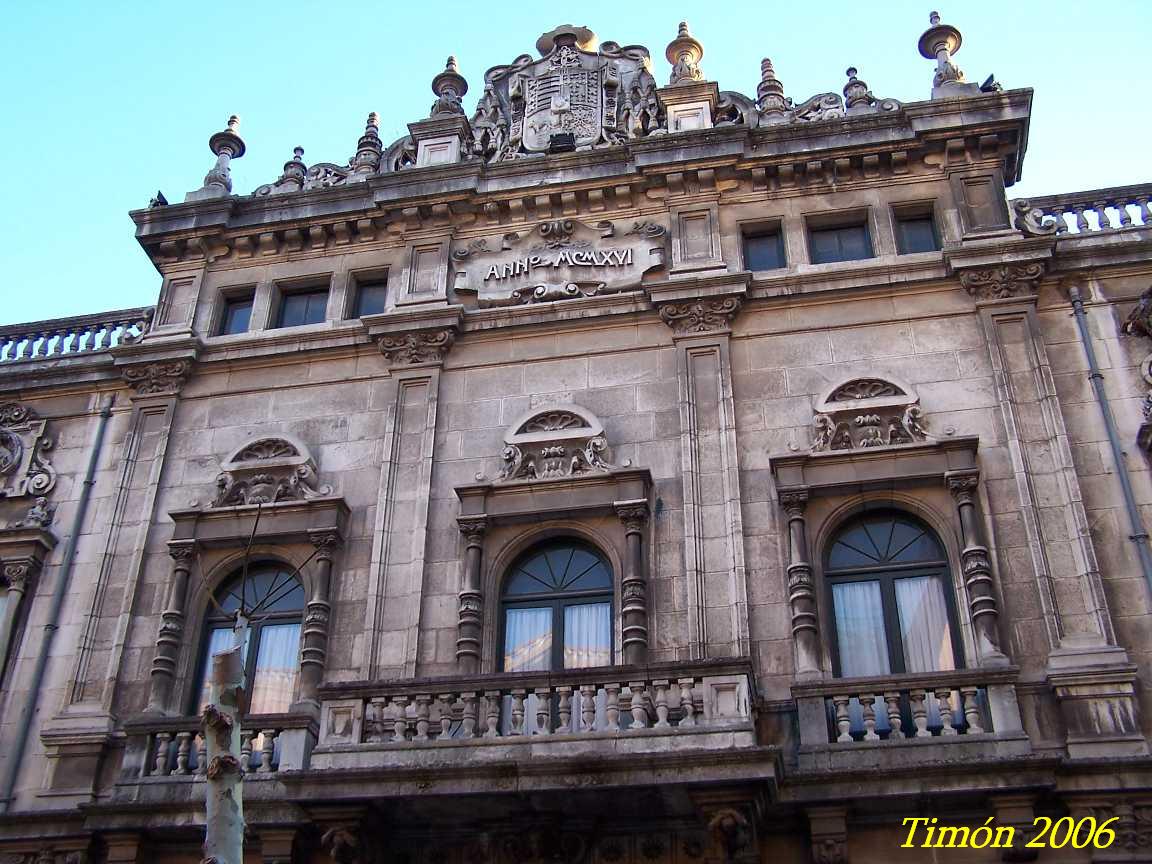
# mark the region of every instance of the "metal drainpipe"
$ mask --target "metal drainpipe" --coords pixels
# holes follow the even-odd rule
[[[1152,590],[1152,551],[1149,547],[1149,535],[1143,524],[1133,490],[1123,448],[1118,435],[1116,423],[1104,390],[1103,375],[1099,368],[1095,352],[1089,335],[1088,324],[1081,293],[1077,285],[1069,285],[1069,293],[1080,337],[1089,365],[1089,376],[1094,392],[1096,401],[1104,422],[1112,455],[1117,471],[1131,532],[1129,538],[1135,545],[1145,579]]]
[[[10,757],[6,764],[0,788],[0,813],[8,813],[30,732],[54,637],[59,626],[59,620],[71,577],[79,535],[84,523],[92,489],[95,483],[94,477],[114,398],[109,394],[100,409],[98,424],[80,495],[51,599],[48,619],[43,629],[44,634],[31,681],[16,724],[16,738],[9,750]]]

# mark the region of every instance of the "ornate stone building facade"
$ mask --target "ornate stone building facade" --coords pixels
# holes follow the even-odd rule
[[[208,657],[227,644],[236,608],[251,610],[241,757],[249,861],[270,864],[532,862],[874,862],[953,855],[972,861],[1152,861],[1150,592],[1148,410],[1152,217],[1148,185],[1010,202],[1027,145],[1032,91],[968,83],[954,61],[961,33],[935,16],[917,47],[936,67],[928,99],[878,99],[854,68],[839,91],[792,99],[767,59],[755,97],[722,90],[706,76],[703,47],[683,23],[662,59],[569,25],[540,36],[535,50],[468,82],[452,58],[431,83],[437,101],[399,142],[382,142],[373,113],[347,163],[306,163],[299,148],[275,181],[234,195],[228,166],[246,150],[235,118],[209,141],[216,165],[182,204],[158,198],[133,215],[140,244],[164,278],[157,307],[0,328],[0,658],[0,862],[198,862],[204,834],[206,749],[199,722]],[[950,825],[1015,827],[1013,848],[903,851],[908,816]],[[1027,849],[1034,817],[1115,818],[1108,848]]]

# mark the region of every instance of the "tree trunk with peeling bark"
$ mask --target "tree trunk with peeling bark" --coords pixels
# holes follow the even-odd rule
[[[242,793],[243,776],[239,759],[241,744],[240,704],[243,688],[243,648],[245,640],[246,622],[237,622],[235,647],[212,657],[211,700],[202,713],[202,733],[207,745],[207,759],[206,828],[203,864],[243,864],[244,819]]]

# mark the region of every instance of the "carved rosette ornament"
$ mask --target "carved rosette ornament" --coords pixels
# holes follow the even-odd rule
[[[442,363],[454,342],[455,330],[451,328],[436,328],[403,333],[381,335],[377,340],[378,347],[385,359],[392,365],[403,366],[433,365]]]
[[[171,360],[145,363],[122,367],[122,377],[131,389],[133,397],[169,396],[177,394],[187,379],[191,369],[191,363],[187,360]]]
[[[980,301],[1012,298],[1036,293],[1038,282],[1044,273],[1044,265],[1039,263],[995,265],[991,267],[960,270],[959,276],[962,286],[975,299]]]
[[[727,332],[741,307],[743,300],[739,297],[730,296],[726,297],[683,302],[666,303],[659,306],[660,318],[679,336],[687,336],[708,333]]]
[[[44,497],[55,487],[56,471],[47,455],[54,445],[53,439],[46,434],[47,421],[39,418],[35,411],[17,403],[0,403],[0,498],[13,498],[27,496],[37,496],[33,507],[22,521],[28,523],[12,527],[38,527],[32,522],[45,525],[52,520]]]

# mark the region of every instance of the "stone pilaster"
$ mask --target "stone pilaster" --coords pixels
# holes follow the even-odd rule
[[[35,557],[7,558],[3,562],[3,578],[7,587],[8,595],[3,614],[0,618],[0,671],[5,668],[10,651],[12,638],[22,605],[23,598],[27,591],[33,584],[41,566],[40,561]]]
[[[465,544],[465,562],[462,587],[459,596],[458,619],[458,635],[456,645],[457,663],[462,674],[471,675],[480,673],[484,600],[481,585],[481,568],[483,552],[483,542],[488,520],[484,517],[460,517],[458,522]]]
[[[975,502],[979,483],[979,471],[951,471],[946,478],[949,490],[956,504],[961,525],[962,550],[961,565],[968,603],[968,608],[982,665],[1003,665],[1009,662],[1001,647],[1002,643],[999,630],[999,608],[988,549],[984,542]]]
[[[643,534],[648,522],[649,512],[647,501],[618,502],[615,509],[625,528],[626,550],[625,570],[621,584],[621,605],[623,662],[628,665],[641,665],[647,661],[649,641],[647,587],[643,564],[644,557]]]
[[[152,662],[148,711],[162,713],[171,711],[172,691],[176,669],[185,629],[186,606],[189,577],[196,555],[195,542],[174,541],[169,543],[169,551],[172,561],[169,585],[156,642],[156,653]]]

